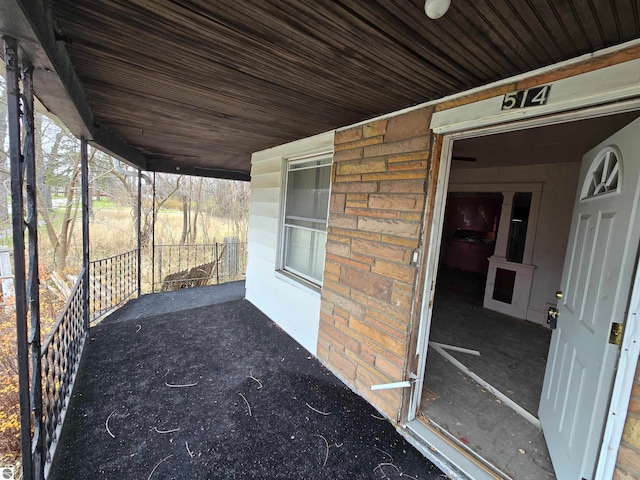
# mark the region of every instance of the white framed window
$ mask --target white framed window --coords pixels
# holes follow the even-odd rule
[[[319,155],[302,159],[286,160],[283,199],[283,211],[281,217],[280,253],[279,270],[283,271],[315,286],[321,287],[324,264],[332,159],[331,155]]]

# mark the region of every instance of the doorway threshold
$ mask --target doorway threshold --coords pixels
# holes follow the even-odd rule
[[[435,425],[429,425],[434,422],[417,417],[403,426],[400,432],[409,442],[442,470],[452,479],[459,480],[512,480],[509,476],[502,472],[456,439],[449,436],[445,430]]]

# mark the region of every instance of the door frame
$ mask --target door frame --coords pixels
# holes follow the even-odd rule
[[[430,225],[424,224],[425,232],[429,232],[428,241],[425,245],[424,278],[420,312],[417,316],[418,328],[411,340],[417,358],[417,369],[407,373],[408,377],[414,379],[412,391],[404,399],[407,414],[400,424],[414,435],[429,443],[439,443],[435,438],[424,438],[426,429],[416,418],[418,412],[425,371],[432,312],[437,274],[445,206],[448,189],[453,143],[458,140],[570,122],[631,111],[640,110],[640,93],[636,90],[629,96],[633,99],[598,105],[599,96],[590,99],[593,106],[581,105],[575,110],[563,111],[562,105],[557,107],[557,113],[550,112],[522,111],[510,112],[497,118],[491,114],[482,115],[485,105],[467,105],[450,109],[459,112],[443,111],[439,119],[436,113],[431,122],[431,128],[435,135],[434,145],[441,145],[439,162],[435,161],[431,176],[437,176],[433,213]],[[601,447],[596,466],[596,478],[612,478],[627,414],[629,399],[640,352],[640,319],[636,318],[640,308],[640,272],[639,265],[640,245],[635,254],[635,271],[630,293],[629,307],[625,321],[625,331],[619,353]],[[445,455],[437,463],[457,469],[468,463],[469,457],[459,449]],[[607,89],[601,89],[602,100],[612,102]],[[581,82],[581,75],[564,80]],[[411,358],[407,365],[416,365]]]

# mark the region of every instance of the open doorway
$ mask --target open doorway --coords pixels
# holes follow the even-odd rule
[[[488,260],[494,253],[503,199],[502,192],[448,191],[440,250],[439,275],[438,281],[440,290],[456,292],[469,303],[482,305],[489,266]],[[456,157],[469,160],[473,157]]]
[[[418,408],[418,419],[500,475],[517,479],[534,478],[556,478],[538,416],[539,406],[552,332],[547,324],[548,311],[559,303],[555,293],[560,290],[583,154],[639,117],[635,112],[458,140],[454,142],[444,214],[434,301],[429,326],[429,344],[421,399]],[[487,216],[486,226],[477,218]]]

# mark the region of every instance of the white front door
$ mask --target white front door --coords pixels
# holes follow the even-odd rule
[[[553,331],[539,410],[539,416],[557,477],[561,480],[592,480],[600,446],[618,355],[618,346],[609,343],[612,323],[624,323],[640,234],[639,202],[640,152],[640,119],[637,119],[590,151],[583,158],[579,185],[574,208],[571,228],[560,289],[564,297],[558,301],[559,314],[557,328]]]

